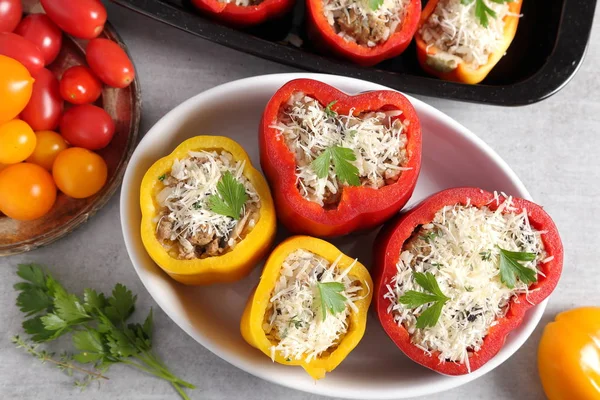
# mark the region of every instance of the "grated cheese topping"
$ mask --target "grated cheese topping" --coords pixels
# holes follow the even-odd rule
[[[254,6],[258,5],[264,1],[265,0],[218,0],[219,2],[228,4],[233,3],[238,6]]]
[[[219,248],[223,250],[233,248],[242,238],[243,232],[253,227],[258,220],[258,211],[260,207],[260,199],[251,183],[243,174],[245,161],[235,161],[231,153],[224,151],[190,151],[187,158],[174,160],[170,173],[162,180],[164,187],[158,194],[156,200],[162,209],[157,225],[157,236],[163,240],[163,246],[177,253],[178,258],[197,258],[199,248],[213,242],[213,246],[219,243]],[[236,180],[244,185],[248,199],[245,204],[242,215],[239,220],[211,211],[208,202],[210,196],[217,193],[217,186],[223,174],[229,171]]]
[[[434,46],[438,51],[436,57],[447,64],[453,70],[459,63],[464,62],[476,68],[487,63],[491,53],[497,50],[503,41],[504,31],[504,18],[508,15],[514,15],[509,12],[509,5],[505,3],[499,3],[489,0],[483,0],[487,6],[495,12],[496,16],[489,16],[487,28],[480,24],[475,14],[476,2],[472,0],[471,4],[463,4],[461,0],[440,0],[435,9],[419,32],[423,40],[429,47]]]
[[[518,301],[517,294],[529,293],[528,285],[518,280],[511,290],[500,281],[500,257],[498,247],[512,251],[536,253],[536,260],[522,264],[540,274],[537,269],[538,263],[547,261],[541,237],[544,232],[536,231],[530,226],[526,210],[516,213],[509,197],[495,212],[486,207],[479,208],[460,205],[446,206],[437,212],[433,221],[420,227],[404,246],[397,264],[397,274],[388,286],[388,292],[383,296],[391,301],[387,311],[392,313],[396,322],[407,329],[414,344],[428,353],[438,351],[440,362],[447,361],[465,363],[470,372],[469,354],[480,350],[489,328],[497,324],[496,320],[506,314],[511,300]],[[424,291],[412,278],[412,272],[429,272],[434,275],[443,293],[450,299],[443,307],[441,316],[435,326],[422,329],[416,329],[416,319],[429,305],[411,309],[397,301],[408,290]]]
[[[341,272],[338,268],[341,255],[332,263],[309,251],[300,249],[288,255],[282,265],[280,275],[272,294],[263,325],[263,329],[272,342],[278,343],[271,347],[271,356],[274,361],[277,351],[287,359],[310,361],[333,349],[342,340],[348,329],[348,320],[350,313],[357,310],[354,302],[360,299],[358,295],[362,287],[359,281],[348,275],[354,263]],[[333,315],[328,312],[323,322],[318,287],[318,282],[341,282],[344,286],[344,291],[340,292],[347,300],[345,310]]]
[[[289,149],[295,154],[296,164],[297,186],[303,198],[321,205],[334,204],[339,201],[343,185],[337,180],[334,168],[331,166],[327,177],[319,178],[310,164],[324,151],[334,145],[353,149],[357,161],[352,162],[358,169],[362,186],[379,188],[397,181],[402,171],[410,168],[403,167],[407,161],[406,143],[407,145],[406,126],[401,120],[402,111],[398,110],[364,112],[355,117],[352,110],[346,115],[340,115],[330,112],[315,99],[301,92],[295,92],[280,111],[278,119],[272,127],[280,131],[284,138]]]
[[[384,0],[380,7],[375,10],[372,10],[367,0],[324,0],[323,5],[323,12],[329,23],[334,29],[339,36],[350,42],[354,42],[364,46],[373,47],[380,43],[387,41],[391,35],[395,32],[404,19],[407,7],[411,0]]]

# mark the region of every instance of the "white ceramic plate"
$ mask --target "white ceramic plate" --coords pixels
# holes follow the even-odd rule
[[[499,354],[474,373],[459,378],[440,375],[414,363],[399,351],[382,330],[374,313],[370,314],[366,333],[360,344],[337,369],[316,383],[299,367],[287,367],[274,363],[262,353],[246,344],[239,333],[239,322],[248,295],[258,281],[262,266],[258,266],[248,278],[233,284],[204,287],[187,287],[173,281],[157,267],[147,254],[140,239],[139,185],[145,172],[157,159],[168,154],[185,139],[202,134],[229,136],[241,144],[248,152],[255,167],[259,167],[257,128],[264,107],[274,92],[289,80],[302,77],[321,80],[350,94],[386,88],[369,82],[338,76],[314,74],[276,74],[244,79],[219,86],[195,96],[168,113],[146,134],[133,154],[126,172],[121,194],[121,219],[126,246],[135,269],[147,289],[162,309],[186,332],[206,348],[235,366],[264,379],[299,390],[338,397],[380,399],[404,398],[440,392],[469,382],[492,370],[507,359],[526,341],[542,316],[546,301],[528,311],[522,325],[510,335]],[[504,161],[478,137],[441,112],[414,98],[409,98],[418,112],[423,129],[423,157],[421,174],[409,206],[442,189],[459,186],[476,186],[484,189],[503,191],[512,195],[530,199],[529,194],[520,180]],[[375,232],[338,239],[331,241],[350,257],[356,257],[368,267],[371,262],[371,248]],[[280,228],[279,240],[286,234]]]

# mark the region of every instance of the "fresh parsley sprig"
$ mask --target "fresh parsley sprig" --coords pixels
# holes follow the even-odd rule
[[[369,0],[369,8],[373,11],[374,11],[378,10],[381,6],[383,4],[384,0]]]
[[[424,273],[414,272],[413,277],[416,283],[429,293],[421,292],[410,290],[398,299],[399,303],[406,305],[409,308],[416,308],[425,304],[432,303],[426,310],[422,312],[417,319],[416,327],[420,329],[435,326],[441,314],[442,309],[446,302],[451,299],[443,294],[433,274],[429,272]]]
[[[210,210],[216,213],[230,217],[236,220],[239,219],[244,205],[248,198],[243,184],[237,181],[229,171],[226,171],[217,185],[217,190],[218,194],[211,195],[208,200]]]
[[[514,288],[517,277],[522,283],[530,284],[537,281],[537,275],[536,271],[521,264],[519,261],[532,261],[536,259],[536,253],[520,252],[514,252],[497,247],[500,251],[500,276],[501,282],[509,288]]]
[[[475,1],[475,15],[482,26],[488,27],[489,23],[489,18],[496,18],[496,12],[488,6],[485,2],[485,0],[461,0],[461,4],[467,5],[472,3]],[[514,0],[489,0],[498,4],[503,4]]]
[[[337,117],[338,113],[331,108],[337,103],[337,100],[333,100],[335,101],[332,101],[325,107],[324,112],[327,116],[328,117],[333,118]]]
[[[324,150],[316,159],[312,161],[311,166],[318,178],[324,178],[328,176],[330,166],[333,162],[333,167],[337,177],[341,183],[347,183],[352,186],[359,186],[360,184],[358,168],[350,163],[357,160],[354,151],[349,148],[337,146],[333,146]]]
[[[72,333],[72,342],[77,352],[63,361],[53,362],[67,369],[104,376],[111,365],[121,363],[134,367],[168,381],[184,399],[189,399],[183,388],[195,389],[194,385],[182,380],[171,373],[165,365],[152,351],[152,335],[153,315],[151,310],[143,323],[127,323],[135,308],[136,296],[122,284],[117,284],[109,297],[92,289],[85,289],[83,299],[67,291],[63,286],[36,264],[23,264],[18,267],[17,273],[24,281],[14,285],[18,292],[17,305],[27,318],[22,324],[25,332],[31,336],[31,340],[38,343],[52,341],[67,333]],[[38,351],[37,347],[29,346],[15,336],[14,343],[39,358],[51,362],[49,354]],[[80,364],[90,364],[98,373],[74,366],[71,360]]]
[[[317,282],[318,291],[321,304],[322,320],[325,321],[327,316],[327,311],[332,315],[345,311],[347,298],[340,293],[344,290],[344,285],[339,282],[325,282],[327,283]]]

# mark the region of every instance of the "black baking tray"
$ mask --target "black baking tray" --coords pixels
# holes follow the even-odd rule
[[[521,18],[516,36],[506,55],[481,84],[471,85],[442,81],[428,76],[420,69],[416,57],[414,43],[400,56],[383,62],[374,67],[359,67],[349,62],[320,54],[312,48],[306,36],[304,0],[298,0],[294,9],[289,15],[253,28],[243,30],[231,28],[214,21],[200,13],[186,0],[111,0],[116,3],[162,22],[219,44],[284,64],[310,71],[348,76],[375,82],[404,92],[441,98],[505,106],[517,106],[535,103],[556,93],[569,82],[583,61],[591,32],[596,0],[524,0]],[[300,49],[284,41],[289,34],[297,35],[304,41]]]

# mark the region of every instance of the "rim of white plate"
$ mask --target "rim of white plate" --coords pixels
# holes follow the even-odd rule
[[[264,380],[293,389],[325,396],[353,399],[391,399],[423,396],[441,392],[463,385],[474,380],[491,371],[508,359],[524,344],[539,323],[547,304],[547,299],[529,310],[529,319],[522,324],[520,334],[503,346],[503,352],[498,354],[479,369],[470,374],[459,376],[430,385],[417,391],[399,387],[393,390],[364,392],[342,392],[338,389],[314,385],[305,385],[301,383],[276,380],[270,375],[223,347],[215,344],[212,340],[194,331],[184,318],[176,316],[161,297],[155,295],[149,288],[149,277],[141,273],[139,256],[133,243],[135,239],[127,232],[129,224],[122,223],[129,220],[126,191],[122,189],[120,200],[120,212],[122,231],[127,251],[138,276],[152,297],[165,313],[183,330],[205,348],[234,366]],[[307,73],[284,73],[263,75],[241,79],[222,84],[202,92],[177,106],[162,117],[143,137],[130,160],[123,181],[123,187],[135,186],[133,168],[142,154],[143,144],[159,131],[173,118],[190,113],[209,98],[224,97],[259,86],[267,82],[280,81],[282,86],[285,82],[295,79],[306,78],[324,81],[333,86],[341,86],[354,84],[360,87],[367,85],[374,90],[394,90],[387,87],[358,79],[334,75]],[[513,170],[490,146],[468,129],[444,113],[422,101],[404,93],[411,102],[419,114],[428,114],[462,135],[488,157],[502,170],[518,189],[518,196],[532,201],[531,195]]]

